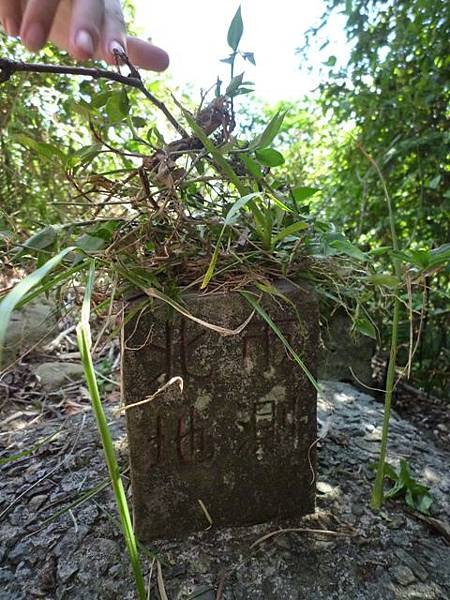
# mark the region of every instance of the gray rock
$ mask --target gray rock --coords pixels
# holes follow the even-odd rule
[[[407,586],[415,582],[416,578],[414,574],[408,566],[404,565],[394,566],[390,571],[391,575],[394,581],[403,586]]]
[[[325,495],[329,495],[331,496],[335,495],[335,488],[328,483],[321,481],[320,480],[317,484],[317,492]]]
[[[216,596],[211,586],[197,586],[192,589],[192,592],[190,596],[190,600],[215,600]]]
[[[14,311],[6,333],[5,348],[3,359],[5,365],[13,361],[23,353],[30,349],[42,339],[43,346],[51,335],[57,335],[57,316],[55,307],[45,299],[40,298],[26,305],[20,310]]]
[[[362,516],[364,513],[365,512],[364,508],[365,507],[360,504],[352,504],[352,505],[351,509],[353,514],[356,516]]]
[[[34,496],[29,500],[28,507],[31,512],[36,512],[43,504],[47,499],[48,497],[49,496],[42,494]]]
[[[427,579],[429,574],[426,570],[416,559],[401,548],[395,549],[395,555],[400,559],[402,563],[408,566],[417,578],[423,582]]]
[[[322,345],[319,355],[318,373],[320,378],[330,380],[360,381],[364,384],[370,385],[372,381],[372,371],[371,360],[375,351],[375,341],[367,336],[351,331],[352,322],[345,311],[339,310],[322,323],[321,331]],[[356,376],[357,380],[353,377],[350,367]]]
[[[79,570],[79,566],[75,558],[69,555],[61,558],[58,562],[57,571],[57,575],[60,581],[67,583],[70,578]]]
[[[14,580],[14,573],[11,571],[5,568],[1,568],[0,571],[0,584],[6,585],[8,583]]]
[[[48,392],[53,392],[57,391],[62,387],[73,381],[77,381],[83,378],[84,374],[82,365],[78,363],[60,362],[55,361],[39,364],[34,370],[35,375],[37,376],[43,389]]]

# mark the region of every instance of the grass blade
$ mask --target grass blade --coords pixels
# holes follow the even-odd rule
[[[218,238],[215,249],[206,273],[203,279],[200,289],[205,289],[213,276],[218,259],[220,250],[220,244],[226,227],[230,224],[241,209],[256,196],[260,196],[260,192],[258,192],[245,195],[235,202],[227,214],[221,231]]]
[[[268,314],[255,298],[253,295],[248,292],[242,291],[240,293],[269,326],[281,341],[288,352],[295,361],[301,367],[308,379],[317,391],[320,391],[319,385],[302,360],[289,343],[281,331]]]
[[[2,356],[6,332],[12,313],[16,307],[34,287],[38,285],[42,280],[47,275],[59,264],[68,253],[77,249],[74,247],[70,247],[63,250],[49,260],[43,265],[20,281],[3,299],[0,304],[0,366],[2,363]]]
[[[137,544],[133,529],[125,491],[122,482],[113,444],[106,417],[100,397],[91,354],[91,338],[89,321],[90,315],[90,304],[93,287],[95,267],[96,262],[92,261],[89,273],[82,309],[80,322],[77,327],[77,338],[86,380],[93,409],[100,434],[111,481],[118,509],[122,529],[131,563],[135,579],[139,600],[146,600],[145,583],[141,568]]]

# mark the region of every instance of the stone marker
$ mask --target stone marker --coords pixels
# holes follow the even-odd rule
[[[318,358],[318,377],[323,380],[352,381],[369,386],[373,385],[371,361],[376,349],[375,340],[358,332],[352,332],[353,323],[345,311],[341,309],[333,312],[331,316],[325,319],[321,330],[322,342]]]
[[[136,303],[129,310],[137,311],[125,326],[122,376],[125,403],[129,405],[147,399],[172,378],[178,376],[184,381],[182,391],[178,379],[145,404],[127,409],[127,421],[130,455],[135,527],[138,536],[143,542],[160,537],[173,537],[208,528],[210,518],[214,526],[246,525],[313,512],[315,507],[315,456],[316,422],[316,391],[297,363],[288,356],[282,344],[267,324],[256,315],[240,334],[233,336],[221,335],[173,312],[167,321],[168,309],[156,301],[152,308],[139,309]],[[310,290],[282,287],[283,293],[289,296],[295,307],[281,301],[264,300],[263,306],[315,376],[318,341],[318,306],[316,296]],[[225,328],[235,329],[251,314],[251,307],[238,293],[185,298],[186,305],[195,316]]]

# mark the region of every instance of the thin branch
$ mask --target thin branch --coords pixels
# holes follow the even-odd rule
[[[150,92],[146,88],[142,80],[135,69],[131,70],[130,75],[123,75],[120,73],[104,69],[82,67],[40,64],[36,63],[28,63],[2,58],[0,58],[0,83],[6,82],[11,78],[13,74],[20,72],[37,73],[49,73],[89,77],[93,79],[105,79],[117,82],[127,86],[135,88],[141,91],[164,115],[182,137],[189,137],[188,134],[168,109],[163,102],[159,100]]]

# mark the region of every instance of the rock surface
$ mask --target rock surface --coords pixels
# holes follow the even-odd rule
[[[169,600],[197,599],[260,600],[443,600],[450,597],[450,549],[443,535],[450,516],[448,501],[450,489],[449,450],[436,448],[415,426],[393,414],[389,451],[390,461],[396,466],[401,458],[408,460],[417,479],[431,488],[433,520],[443,525],[441,533],[410,513],[401,501],[387,503],[379,514],[372,513],[368,505],[373,473],[367,466],[377,458],[383,407],[372,398],[343,383],[324,383],[319,399],[319,428],[318,509],[315,515],[283,522],[220,530],[211,529],[182,540],[159,541],[149,546],[152,555],[142,554],[145,574],[152,572],[152,598],[158,597],[156,556],[160,562],[161,576]],[[133,580],[117,520],[117,514],[109,487],[100,442],[90,410],[64,420],[56,419],[22,429],[10,422],[2,427],[0,459],[16,454],[17,459],[0,465],[0,600],[17,600],[35,598],[58,599],[134,599]],[[123,471],[128,465],[123,421],[109,404],[107,411]],[[327,533],[310,532],[326,528]]]
[[[26,305],[20,310],[14,311],[6,333],[5,346],[4,363],[8,364],[13,361],[22,353],[32,348],[35,344],[39,344],[43,345],[47,337],[57,332],[57,316],[55,307],[44,299],[40,298],[37,300],[33,301]]]
[[[34,369],[34,373],[37,377],[43,389],[47,392],[53,392],[58,391],[61,387],[70,382],[78,381],[84,377],[84,371],[82,365],[79,363],[53,361],[37,365]]]
[[[375,340],[358,332],[352,332],[352,321],[344,310],[337,310],[327,319],[323,319],[321,326],[321,334],[322,344],[319,354],[318,374],[320,379],[352,382],[372,386],[372,370],[371,361],[375,351]]]

